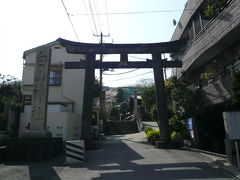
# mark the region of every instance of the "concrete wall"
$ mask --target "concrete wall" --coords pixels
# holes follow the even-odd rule
[[[205,106],[221,103],[229,99],[230,95],[231,80],[232,78],[230,74],[224,73],[226,64],[227,65],[235,60],[238,55],[234,52],[230,50],[237,49],[240,53],[240,5],[239,0],[232,0],[223,10],[220,14],[209,22],[194,38],[186,47],[185,51],[173,55],[174,59],[176,57],[180,59],[183,63],[183,67],[176,70],[176,74],[179,78],[181,76],[181,72],[186,71],[190,74],[193,82],[198,86],[200,81],[200,74],[206,72],[206,67],[212,62],[217,60],[218,68],[218,73],[223,73],[222,75],[216,78],[207,80],[209,82],[202,84],[200,89],[202,100],[202,105]],[[180,39],[182,35],[188,31],[187,26],[189,22],[192,22],[192,18],[194,14],[198,14],[199,9],[203,7],[203,0],[188,0],[186,8],[187,10],[184,11],[179,21],[181,26],[177,26],[171,40],[176,40]]]
[[[71,109],[69,109],[65,106],[58,104],[54,105],[53,103],[52,105],[48,105],[48,110],[46,111],[51,112],[71,112]],[[31,112],[32,108],[31,109],[31,105],[24,105],[24,112]]]
[[[240,5],[239,0],[233,0],[220,14],[220,15],[213,20],[197,35],[190,46],[186,50],[179,60],[183,60],[183,67],[177,70],[177,75],[180,76],[181,72],[186,70],[193,71],[208,61],[220,52],[227,48],[228,46],[232,44],[240,38],[240,32],[239,34],[240,26]],[[173,38],[177,38],[178,36],[174,34]]]
[[[178,25],[177,25],[173,35],[171,39],[171,41],[178,40],[181,36],[193,14],[194,14],[201,4],[202,4],[203,0],[188,0],[185,7],[185,11],[183,11],[183,15],[182,13],[180,20],[178,21]]]
[[[53,137],[61,137],[65,140],[71,140],[78,139],[80,138],[81,130],[81,121],[78,120],[81,118],[80,114],[73,113],[69,112],[48,112],[47,117],[47,130],[49,130],[52,134]],[[30,112],[25,112],[27,113],[21,113],[20,119],[19,132],[19,137],[21,137],[23,132],[26,130],[27,130],[28,123],[30,122],[31,114]]]
[[[203,106],[207,106],[216,104],[224,102],[228,100],[229,100],[230,94],[230,89],[232,76],[230,75],[225,75],[224,77],[220,77],[218,80],[211,82],[205,86],[204,85],[201,89],[200,87],[201,98]]]
[[[216,62],[216,70],[218,71],[216,75],[211,79],[205,80],[205,81],[201,83],[200,91],[202,100],[202,105],[205,106],[221,103],[226,101],[229,100],[230,95],[231,93],[231,89],[232,75],[230,72],[226,71],[226,67],[233,64],[234,63],[239,59],[240,59],[240,41],[239,41],[228,48],[224,51],[219,54],[212,59]],[[197,84],[199,84],[200,80],[201,73],[207,72],[206,71],[206,67],[210,64],[206,64],[206,65],[200,67],[195,71],[191,73],[191,77],[193,81]],[[234,67],[237,68],[237,66]]]

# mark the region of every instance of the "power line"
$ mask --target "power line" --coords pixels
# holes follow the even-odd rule
[[[130,73],[135,71],[139,69],[138,67],[137,69],[136,69],[129,71],[121,73],[117,73],[113,74],[103,73],[105,75],[120,75]]]
[[[95,30],[96,35],[98,33],[97,29],[97,25],[96,24],[94,15],[92,6],[91,1],[92,0],[88,0],[88,3],[91,14],[92,19]]]
[[[106,83],[111,82],[119,81],[132,78],[140,76],[151,73],[154,71],[150,71],[142,74],[140,74],[133,76],[132,76],[125,78],[115,80],[109,81]]]
[[[89,16],[91,15],[87,15],[89,24],[93,35],[94,33],[93,29],[90,18]],[[85,1],[86,0],[83,0],[86,13],[88,14],[87,7]]]
[[[108,34],[110,34],[109,22],[108,15],[108,11],[107,4],[106,0],[105,1],[105,9],[107,21],[108,30]]]
[[[147,58],[142,58],[131,55],[128,55],[128,56],[136,59],[147,60],[149,59]]]
[[[195,9],[177,9],[175,10],[161,10],[145,11],[141,11],[125,12],[119,12],[99,13],[93,14],[96,15],[101,15],[99,16],[106,15],[124,15],[139,14],[146,14],[161,13],[170,13],[175,12],[190,11],[197,10]],[[76,14],[70,14],[73,16],[87,15],[89,14],[78,13]]]
[[[78,42],[79,42],[79,39],[74,26],[71,20],[70,15],[68,12],[68,11],[63,0],[61,0],[63,6],[65,10],[68,17],[70,23],[74,32]]]
[[[99,13],[99,9],[98,2],[95,1],[97,0],[93,0],[94,8],[95,8],[96,16],[97,18],[96,17],[100,30],[101,33],[102,31],[102,26],[101,19],[99,15],[97,15]]]

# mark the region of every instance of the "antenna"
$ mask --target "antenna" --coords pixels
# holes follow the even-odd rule
[[[173,18],[173,22],[172,22],[174,26],[178,25],[179,28],[182,29],[182,25],[181,22],[178,22],[174,19]]]
[[[173,25],[175,26],[177,22],[175,21],[177,20],[173,19]]]

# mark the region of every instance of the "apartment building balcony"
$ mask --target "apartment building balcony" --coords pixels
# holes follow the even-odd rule
[[[182,71],[186,71],[191,72],[195,70],[202,65],[203,65],[213,58],[218,54],[223,51],[228,47],[235,42],[240,39],[240,4],[238,0],[231,0],[227,5],[220,14],[213,19],[197,34],[195,36],[189,43],[187,47],[179,58],[183,63],[183,68],[176,70],[177,76],[179,77]]]
[[[222,73],[218,75],[201,83],[201,84],[199,87],[200,94],[201,98],[201,102],[202,106],[206,106],[213,105],[221,103],[228,101],[230,97],[232,76],[231,74]]]

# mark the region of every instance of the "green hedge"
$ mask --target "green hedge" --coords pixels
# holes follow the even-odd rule
[[[152,131],[154,129],[150,127],[146,127],[145,126],[144,131],[147,135],[148,131]]]
[[[155,139],[160,139],[160,131],[158,130],[149,130],[147,133],[147,140],[151,142],[157,140]]]

